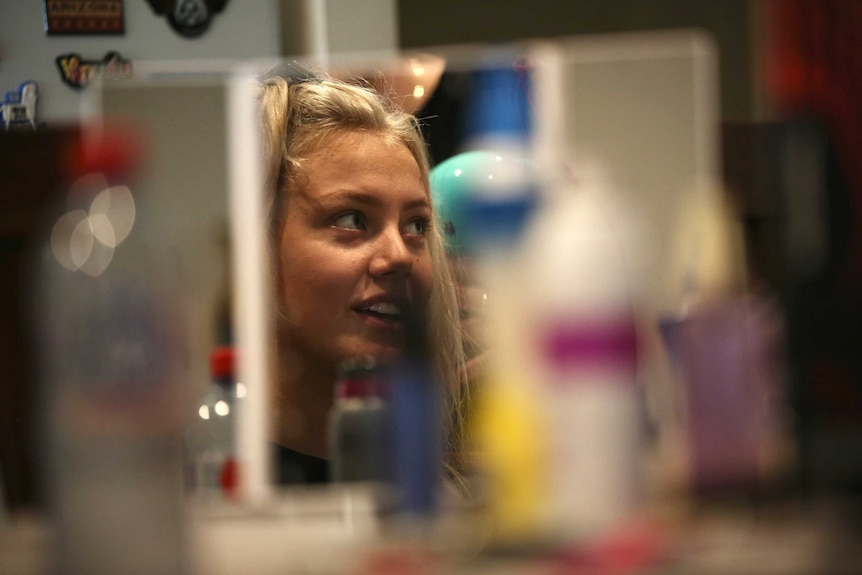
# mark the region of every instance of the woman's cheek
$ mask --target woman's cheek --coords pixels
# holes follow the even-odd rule
[[[414,265],[414,276],[416,279],[413,286],[417,293],[415,294],[416,300],[422,302],[423,305],[427,305],[430,299],[433,281],[433,265],[429,257],[425,258],[419,258]]]

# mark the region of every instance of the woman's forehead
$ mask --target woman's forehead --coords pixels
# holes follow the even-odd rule
[[[331,153],[336,150],[352,149],[358,146],[366,146],[373,145],[395,147],[403,146],[407,148],[406,144],[394,135],[382,130],[375,130],[347,128],[333,131],[325,131],[308,137],[297,155],[304,160],[316,155]]]
[[[317,187],[320,182],[342,181],[347,184],[360,186],[362,183],[384,185],[388,183],[419,189],[425,194],[421,169],[410,149],[402,142],[375,133],[352,133],[342,138],[332,140],[330,144],[321,146],[305,155],[299,166],[297,183],[299,188]]]
[[[279,210],[313,209],[327,192],[339,188],[358,190],[384,190],[392,184],[409,191],[401,203],[424,201],[430,208],[430,190],[427,185],[427,174],[423,177],[421,165],[408,145],[395,135],[390,132],[358,130],[343,130],[316,137],[313,146],[310,141],[306,152],[297,157],[283,184]],[[390,166],[391,172],[387,175],[379,164],[399,157],[402,162],[395,167]],[[393,184],[400,177],[401,182]]]

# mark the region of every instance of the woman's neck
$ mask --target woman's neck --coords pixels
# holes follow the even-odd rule
[[[331,369],[316,368],[298,358],[287,356],[279,363],[278,387],[275,394],[276,400],[276,409],[274,426],[275,442],[286,447],[304,454],[325,459],[329,459],[328,438],[328,418],[333,399],[334,374]]]

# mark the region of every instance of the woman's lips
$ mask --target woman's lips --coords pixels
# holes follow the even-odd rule
[[[403,323],[400,315],[384,314],[362,308],[353,310],[360,318],[363,323],[368,326],[379,329],[392,329],[394,330],[401,329]]]
[[[377,328],[387,328],[391,329],[400,327],[402,323],[402,304],[391,299],[370,299],[354,308],[354,310],[362,319],[365,324]]]
[[[391,319],[395,321],[400,320],[401,316],[401,308],[399,304],[392,302],[382,301],[362,306],[359,309],[360,312],[369,312],[380,316],[386,319]]]

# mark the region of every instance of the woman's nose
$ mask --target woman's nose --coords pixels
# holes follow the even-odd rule
[[[369,266],[371,275],[377,277],[389,274],[409,275],[412,270],[413,256],[402,236],[399,229],[386,229],[379,234],[375,241],[373,254]]]

